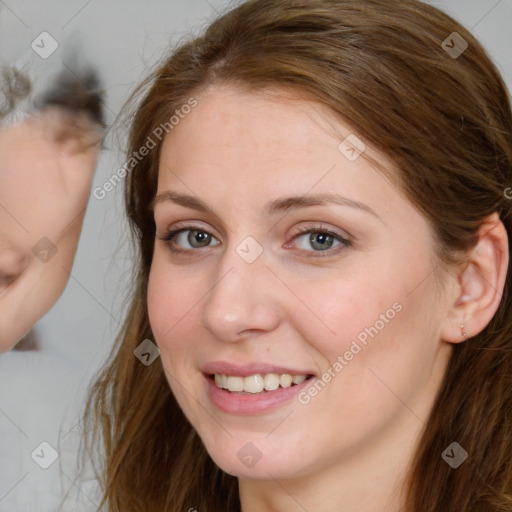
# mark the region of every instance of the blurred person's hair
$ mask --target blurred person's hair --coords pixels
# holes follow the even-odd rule
[[[245,91],[279,90],[326,105],[364,141],[377,148],[395,164],[398,171],[380,168],[423,214],[431,226],[437,259],[433,276],[442,284],[443,271],[463,266],[478,239],[478,230],[489,215],[498,211],[512,245],[511,203],[504,195],[504,188],[512,185],[512,117],[509,94],[499,73],[480,43],[463,26],[440,10],[415,0],[249,0],[220,17],[200,36],[178,46],[134,95],[128,153],[139,150],[153,131],[192,96],[198,97],[211,84],[227,84]],[[103,511],[172,512],[193,509],[215,512],[239,511],[237,479],[216,466],[175,400],[159,360],[146,368],[134,355],[134,350],[144,339],[153,339],[147,312],[147,288],[155,237],[154,213],[148,208],[157,190],[158,167],[162,141],[126,177],[125,202],[137,256],[129,308],[109,360],[91,390],[85,414],[85,449],[101,446],[105,456],[98,471],[103,490]],[[487,327],[479,334],[455,346],[443,383],[419,442],[408,484],[406,512],[503,512],[512,510],[512,275],[509,270],[499,309]],[[441,459],[442,452],[455,440],[469,453],[469,459],[455,471]],[[456,60],[443,49],[442,42],[455,31],[470,45]]]
[[[76,73],[64,67],[49,83],[45,83],[43,89],[34,87],[34,78],[30,77],[30,73],[21,71],[15,65],[4,65],[0,70],[0,127],[6,127],[22,120],[29,115],[52,109],[66,113],[68,121],[85,113],[89,120],[98,125],[105,126],[102,102],[104,93],[100,86],[98,75],[92,68],[82,68]]]
[[[5,66],[0,69],[0,119],[4,118],[13,112],[16,108],[17,104],[26,99],[30,95],[31,85],[28,76],[22,73],[15,66]]]

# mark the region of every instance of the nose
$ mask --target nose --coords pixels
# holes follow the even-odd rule
[[[231,249],[223,257],[222,261],[217,268],[217,279],[206,299],[202,315],[203,326],[208,330],[219,340],[227,342],[235,342],[244,337],[269,332],[277,328],[283,317],[283,310],[278,287],[278,281],[267,266],[263,255],[251,263],[247,263],[237,254],[235,250]]]

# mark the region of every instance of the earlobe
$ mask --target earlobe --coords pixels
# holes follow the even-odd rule
[[[507,232],[497,213],[493,213],[484,223],[479,230],[479,239],[471,254],[467,263],[457,276],[456,291],[457,298],[448,310],[445,322],[441,334],[443,340],[453,343],[458,343],[475,336],[485,329],[495,314],[501,301],[507,273],[509,260],[508,237]]]

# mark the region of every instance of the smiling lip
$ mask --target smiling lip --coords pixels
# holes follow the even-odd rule
[[[219,361],[207,364],[200,370],[207,376],[217,374],[231,375],[244,377],[259,374],[266,374],[270,373],[298,375],[312,375],[313,372],[306,370],[302,370],[292,369],[288,367],[283,367],[270,364],[260,363],[241,365],[236,365],[231,363]]]
[[[306,386],[310,384],[313,377],[312,372],[292,369],[268,364],[235,365],[225,362],[216,362],[205,365],[202,369],[208,395],[212,403],[221,411],[232,414],[249,415],[261,414],[270,411],[291,400]],[[268,373],[299,375],[308,375],[307,379],[301,383],[285,388],[279,388],[275,390],[252,394],[239,394],[230,392],[217,386],[212,378],[214,374],[230,375],[244,377],[259,374],[266,374]]]

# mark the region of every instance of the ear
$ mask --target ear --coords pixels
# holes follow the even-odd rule
[[[456,289],[454,294],[456,298],[449,310],[441,334],[443,340],[453,343],[459,343],[480,333],[490,322],[497,310],[501,300],[505,284],[509,260],[508,237],[507,232],[496,211],[486,219],[479,230],[479,239],[464,267],[458,271]]]

